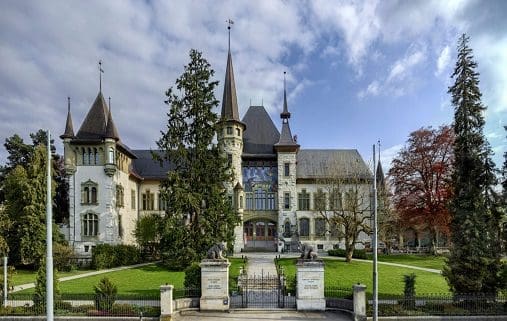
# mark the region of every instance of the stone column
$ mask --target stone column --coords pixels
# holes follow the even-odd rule
[[[203,311],[225,311],[229,310],[229,293],[228,289],[229,275],[229,268],[230,264],[228,260],[224,259],[212,260],[206,259],[201,261],[200,265],[201,269],[201,287],[200,310]]]
[[[358,284],[353,286],[353,296],[354,316],[354,320],[357,321],[365,321],[367,320],[366,311],[366,286],[364,285]]]
[[[160,287],[160,298],[161,316],[171,316],[173,313],[173,285],[163,285],[161,286]]]
[[[322,261],[315,261],[299,260],[296,267],[297,269],[297,311],[325,311],[326,303],[324,293],[324,265]]]

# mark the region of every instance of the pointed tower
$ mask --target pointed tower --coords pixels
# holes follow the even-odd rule
[[[73,174],[76,170],[75,165],[76,164],[75,153],[72,152],[70,145],[71,141],[75,136],[74,134],[72,118],[70,108],[70,97],[68,97],[68,112],[66,122],[65,132],[59,137],[63,140],[64,146],[64,163],[66,175],[69,176]]]
[[[226,71],[225,76],[220,125],[217,134],[217,138],[221,149],[225,153],[234,176],[232,184],[227,184],[227,191],[233,203],[233,205],[241,219],[239,224],[235,229],[235,237],[234,252],[239,252],[243,245],[243,233],[242,229],[243,223],[242,221],[243,213],[244,194],[242,186],[243,181],[242,174],[243,134],[246,128],[245,124],[240,121],[238,108],[233,67],[230,46],[230,22],[228,27],[229,33],[229,44]]]
[[[274,146],[277,153],[278,167],[278,203],[279,211],[278,226],[283,227],[288,224],[295,225],[296,221],[295,212],[297,207],[296,174],[296,158],[300,146],[295,141],[290,130],[289,121],[291,115],[288,109],[286,93],[285,72],[284,73],[284,95],[283,110],[280,116],[282,120],[282,128],[279,141]]]

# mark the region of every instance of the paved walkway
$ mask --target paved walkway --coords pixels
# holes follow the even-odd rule
[[[302,312],[282,310],[276,311],[243,310],[239,311],[235,310],[228,313],[209,312],[189,311],[183,311],[173,317],[173,320],[190,321],[197,321],[201,320],[210,321],[218,321],[222,320],[233,321],[261,321],[272,320],[295,321],[300,321],[304,320],[311,321],[349,321],[353,318],[347,313],[338,311],[314,312]]]
[[[265,275],[263,276],[269,275],[276,276],[277,274],[276,267],[274,263],[274,259],[277,253],[248,253],[246,256],[248,257],[247,272],[249,276],[254,276],[254,275],[258,276]]]
[[[70,276],[60,278],[59,281],[62,282],[77,279],[83,278],[91,276],[98,275],[106,273],[141,267],[153,264],[157,262],[152,262],[148,263],[145,263],[128,266],[125,266],[102,270],[89,272]],[[12,292],[16,292],[35,287],[35,283],[29,283],[15,286]]]

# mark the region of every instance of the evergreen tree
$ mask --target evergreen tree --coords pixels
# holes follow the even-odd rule
[[[169,106],[167,127],[157,144],[163,153],[162,158],[171,162],[172,168],[167,174],[167,179],[161,183],[161,193],[163,198],[167,200],[167,206],[161,242],[161,253],[166,264],[173,268],[181,268],[189,266],[191,262],[201,259],[209,247],[218,242],[232,243],[234,226],[238,223],[239,219],[226,195],[225,183],[232,182],[232,174],[228,167],[227,161],[214,139],[218,126],[219,116],[213,111],[219,106],[213,92],[219,82],[210,80],[215,73],[199,51],[190,50],[190,63],[184,67],[184,72],[176,81],[177,94],[172,88],[167,89],[165,103]]]
[[[33,299],[35,306],[43,311],[45,309],[46,295],[46,284],[47,280],[46,273],[46,267],[45,260],[43,260],[39,267],[37,271],[36,277],[35,288]],[[55,305],[57,305],[61,297],[59,285],[58,274],[56,268],[53,271],[53,301]]]
[[[454,190],[450,208],[452,214],[451,231],[452,246],[451,253],[443,273],[454,293],[496,293],[499,285],[498,273],[500,265],[498,232],[499,222],[493,206],[494,202],[494,196],[492,188],[496,182],[493,163],[491,159],[491,150],[483,134],[483,129],[485,122],[483,115],[486,108],[481,101],[481,93],[479,89],[479,75],[476,69],[478,64],[474,61],[472,50],[469,46],[469,36],[463,35],[459,40],[456,66],[452,75],[456,83],[449,88],[455,110],[454,121],[455,143],[454,147],[455,161],[455,171],[453,175],[453,186]]]

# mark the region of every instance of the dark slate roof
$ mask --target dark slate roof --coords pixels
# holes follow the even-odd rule
[[[282,125],[282,130],[279,141],[274,145],[277,146],[291,146],[298,147],[299,145],[294,141],[288,122],[284,122]]]
[[[113,121],[111,110],[109,109],[107,122],[105,134],[104,138],[112,138],[116,140],[119,140],[119,135],[116,127]]]
[[[69,97],[68,115],[67,115],[65,131],[60,137],[62,139],[68,138],[72,138],[74,137],[74,133],[72,119],[70,109],[70,99]]]
[[[236,93],[231,53],[229,49],[228,55],[226,71],[225,79],[224,84],[224,90],[223,94],[221,115],[223,120],[234,120],[239,122],[239,116]]]
[[[298,151],[297,158],[297,165],[296,172],[297,178],[324,178],[329,177],[333,178],[337,177],[344,178],[352,178],[357,177],[363,179],[372,179],[372,173],[360,155],[358,151],[354,149],[350,150],[320,150],[305,149]]]
[[[376,175],[378,187],[383,188],[385,187],[385,177],[381,162],[380,163],[380,159],[377,164],[377,168]]]
[[[80,128],[76,136],[77,139],[82,140],[92,140],[101,139],[105,136],[107,121],[108,113],[108,109],[104,97],[100,91],[94,102]]]
[[[159,180],[163,179],[167,177],[167,173],[172,167],[169,161],[164,160],[161,164],[158,160],[154,160],[152,154],[152,150],[133,150],[133,152],[138,158],[133,160],[133,169],[136,174],[145,179],[155,179]],[[153,151],[158,154],[161,155],[161,151]]]
[[[242,121],[247,126],[243,136],[243,141],[244,145],[243,150],[243,155],[267,154],[274,155],[275,153],[273,146],[279,141],[280,137],[278,130],[267,112],[263,106],[250,106]]]
[[[289,119],[291,115],[289,111],[288,112],[288,107],[286,95],[286,91],[284,87],[284,104],[282,113],[280,115],[282,119]],[[284,85],[285,87],[285,84]]]

